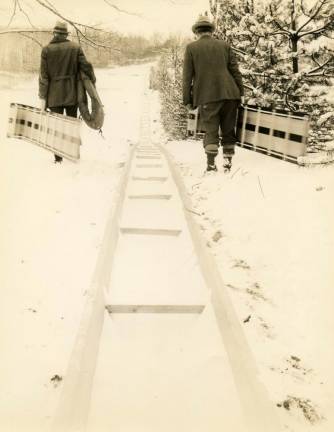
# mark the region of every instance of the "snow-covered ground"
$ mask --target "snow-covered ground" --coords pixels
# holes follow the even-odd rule
[[[19,82],[12,89],[13,77],[2,75],[3,83],[0,104],[1,117],[0,166],[0,253],[1,259],[0,282],[0,430],[6,432],[44,432],[56,405],[61,386],[57,378],[64,375],[78,327],[86,293],[90,284],[108,216],[112,207],[120,174],[129,149],[138,139],[141,102],[144,85],[147,79],[148,65],[97,71],[97,86],[105,107],[106,119],[103,131],[105,139],[101,138],[98,133],[83,126],[82,135],[81,159],[77,164],[66,160],[61,165],[53,163],[53,154],[27,142],[5,138],[9,103],[16,102],[34,105],[38,104],[36,76]]]
[[[6,123],[9,101],[37,105],[37,78],[27,79],[15,85],[2,75],[0,110],[3,121],[0,126],[0,254],[1,258],[0,281],[0,429],[5,432],[35,432],[47,430],[59,396],[87,292],[89,288],[109,212],[115,201],[118,180],[131,145],[138,140],[142,93],[149,70],[149,64],[97,71],[98,89],[106,110],[105,139],[84,126],[80,163],[65,161],[60,165],[54,165],[52,154],[29,143],[6,138]],[[205,159],[200,141],[168,141],[165,146],[173,155],[182,172],[193,206],[194,217],[201,227],[209,248],[215,256],[261,371],[261,377],[283,418],[287,431],[300,432],[308,431],[325,432],[334,430],[334,357],[333,270],[334,242],[333,167],[302,168],[238,148],[231,173],[227,175],[221,172],[204,177]],[[161,144],[165,142],[159,119],[159,103],[156,92],[152,97],[152,138]]]
[[[219,172],[203,176],[206,164],[201,141],[188,140],[184,141],[166,141],[166,147],[172,154],[180,169],[193,204],[193,216],[200,226],[209,248],[216,259],[259,366],[262,379],[281,414],[287,431],[334,431],[334,316],[333,312],[334,296],[334,272],[333,268],[334,248],[334,203],[334,165],[311,168],[304,168],[243,149],[237,148],[231,173],[224,174],[222,168],[222,155],[218,157]],[[162,133],[156,108],[153,123],[155,127],[155,136],[159,137]],[[155,106],[159,107],[158,94],[153,95]]]

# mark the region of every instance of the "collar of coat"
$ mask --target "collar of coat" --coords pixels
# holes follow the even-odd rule
[[[69,42],[69,40],[65,38],[62,38],[55,37],[51,40],[50,44],[51,42],[51,44],[54,43]]]
[[[201,39],[205,37],[212,37],[212,33],[210,32],[204,32],[206,33],[199,34],[198,40],[199,39]]]

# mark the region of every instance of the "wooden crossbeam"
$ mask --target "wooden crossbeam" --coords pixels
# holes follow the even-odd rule
[[[177,236],[181,233],[181,229],[166,229],[160,228],[154,229],[156,228],[141,228],[125,227],[121,227],[120,229],[121,233],[125,234],[142,235],[154,235],[173,236]]]
[[[145,155],[139,156],[140,155],[136,156],[136,159],[152,159],[156,160],[161,159],[161,156],[155,156],[147,155],[143,156]]]
[[[159,153],[160,155],[160,151],[158,149],[150,148],[137,148],[136,151],[139,152],[150,152]]]
[[[139,168],[161,168],[164,166],[161,164],[137,164],[136,167]]]
[[[202,313],[205,307],[204,305],[141,305],[119,305],[106,305],[107,311],[111,314],[130,314],[134,313],[157,314],[198,314]]]
[[[136,157],[138,158],[149,157],[161,158],[161,155],[158,153],[138,152],[137,153]]]
[[[132,176],[132,180],[139,181],[156,181],[165,182],[167,179],[167,177],[157,176],[139,177],[137,176]]]
[[[161,154],[161,153],[158,149],[150,148],[137,148],[136,152],[139,153],[152,153]]]
[[[131,199],[151,199],[156,200],[154,199],[161,200],[168,200],[170,199],[172,195],[170,194],[145,194],[139,195],[129,195],[128,198]]]

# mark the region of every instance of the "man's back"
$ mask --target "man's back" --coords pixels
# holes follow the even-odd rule
[[[195,107],[205,103],[228,99],[240,99],[242,88],[242,82],[240,73],[233,53],[230,47],[226,42],[204,35],[196,41],[189,44],[186,49],[184,67],[184,104],[192,103]],[[192,91],[192,100],[190,101],[191,95]]]
[[[47,71],[50,78],[54,78],[69,75],[76,75],[78,71],[78,58],[80,47],[79,45],[75,43],[68,40],[56,42],[53,41],[45,47],[47,58]]]
[[[77,105],[77,84],[78,74],[80,70],[84,71],[94,83],[95,77],[92,66],[86,59],[84,54],[79,44],[68,40],[64,38],[59,38],[55,37],[48,45],[43,48],[41,56],[41,62],[39,88],[40,97],[47,100],[47,107],[72,106]]]
[[[66,22],[57,21],[53,30],[53,38],[49,44],[42,49],[39,79],[39,93],[41,110],[49,108],[51,112],[62,114],[66,113],[67,116],[76,118],[78,109],[78,81],[81,70],[95,83],[96,80],[92,65],[86,59],[80,45],[67,39],[69,32]],[[62,155],[55,152],[55,163],[62,163]]]
[[[187,45],[185,52],[183,74],[183,102],[189,110],[197,106],[202,126],[205,132],[203,142],[204,149],[207,156],[207,171],[218,171],[215,162],[220,143],[223,147],[224,165],[224,171],[230,171],[232,164],[232,156],[234,155],[236,139],[235,128],[237,109],[243,95],[243,85],[236,58],[230,46],[226,42],[214,39],[213,34],[216,27],[214,22],[210,21],[207,15],[201,15],[191,28],[197,40]]]

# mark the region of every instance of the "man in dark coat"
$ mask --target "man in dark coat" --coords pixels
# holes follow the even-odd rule
[[[207,155],[207,171],[216,171],[215,158],[218,153],[219,143],[219,127],[221,128],[224,163],[224,170],[229,171],[232,165],[232,159],[236,142],[235,127],[237,111],[238,106],[244,95],[242,80],[235,55],[229,44],[221,40],[216,40],[211,36],[216,27],[207,16],[200,16],[192,28],[198,39],[187,45],[185,52],[183,74],[183,101],[189,110],[198,107],[202,126],[206,132],[204,138],[204,148]]]
[[[65,110],[66,116],[77,117],[78,104],[77,95],[77,86],[78,74],[80,70],[86,73],[91,80],[95,83],[96,79],[94,73],[92,65],[87,61],[80,45],[67,39],[68,33],[67,24],[63,22],[57,22],[53,31],[53,38],[49,44],[42,49],[39,82],[39,96],[41,100],[41,109],[49,108],[53,112],[63,114]],[[62,157],[55,153],[55,162],[62,162]]]

